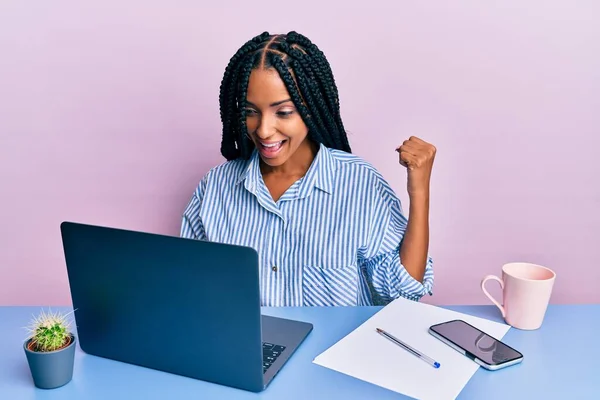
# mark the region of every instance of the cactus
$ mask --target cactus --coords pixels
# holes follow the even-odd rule
[[[43,352],[49,352],[57,350],[69,344],[71,339],[71,330],[70,332],[71,323],[67,321],[66,314],[54,313],[50,311],[47,313],[42,310],[39,316],[34,316],[28,328],[30,341],[29,347],[32,351]]]

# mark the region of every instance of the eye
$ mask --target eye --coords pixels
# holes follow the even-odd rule
[[[286,110],[284,111],[278,111],[277,114],[278,115],[282,117],[287,117],[293,114],[295,112],[291,110]]]
[[[257,114],[256,110],[250,108],[246,108],[244,109],[247,116],[252,116]]]

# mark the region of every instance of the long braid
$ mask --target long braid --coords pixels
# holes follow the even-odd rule
[[[255,59],[260,55],[257,53],[252,53],[246,57],[240,71],[240,81],[238,87],[237,99],[245,99],[247,95],[247,90],[250,76]],[[240,150],[242,155],[250,154],[252,150],[252,144],[250,140],[247,136],[246,115],[245,107],[242,103],[239,108],[239,117],[238,121],[240,134],[237,136],[240,146]]]
[[[339,129],[333,116],[332,111],[321,94],[322,88],[319,86],[312,68],[310,64],[306,61],[305,53],[293,48],[289,48],[289,53],[295,60],[294,68],[298,73],[298,82],[305,82],[305,86],[300,88],[310,102],[314,98],[316,102],[316,108],[313,104],[309,108],[317,110],[318,121],[323,128],[331,133],[332,138],[335,141],[328,146],[332,147],[341,147],[342,143],[337,140],[340,136]],[[283,48],[288,47],[282,45]]]
[[[287,88],[294,103],[298,105],[298,109],[303,119],[307,125],[310,133],[316,134],[319,130],[319,129],[311,115],[310,110],[304,103],[297,88],[296,84],[288,68],[282,60],[281,57],[276,56],[272,56],[271,62],[272,60],[273,65],[280,75]],[[309,108],[312,102],[308,102]]]
[[[327,98],[337,124],[343,133],[345,130],[341,118],[339,104],[339,96],[335,79],[328,61],[324,54],[317,46],[304,36],[294,31],[287,34],[287,41],[292,44],[296,44],[302,47],[309,56],[321,87]],[[340,136],[345,146],[349,147],[346,135],[344,134]]]
[[[221,147],[221,152],[226,159],[234,159],[240,156],[241,151],[240,134],[241,132],[237,127],[235,116],[239,108],[235,94],[235,90],[238,85],[239,74],[238,71],[243,64],[243,60],[249,53],[258,49],[260,44],[269,36],[268,32],[265,32],[260,35],[254,37],[243,45],[230,60],[226,68],[220,87],[220,113],[223,126],[223,131]]]
[[[220,110],[223,129],[221,152],[224,157],[229,160],[241,157],[247,159],[254,149],[254,144],[247,136],[246,118],[244,105],[251,71],[256,68],[273,68],[278,72],[309,131],[309,136],[312,140],[323,144],[328,147],[339,149],[350,153],[351,150],[340,114],[339,97],[337,88],[330,65],[321,50],[307,38],[295,32],[291,32],[286,35],[274,35],[264,32],[244,44],[231,59],[225,71],[220,88]]]
[[[314,114],[309,113],[309,117],[318,128],[308,130],[314,140],[321,141],[328,146],[331,147],[332,144],[322,138],[322,132],[325,125],[322,115],[324,110],[322,109],[323,104],[318,101],[322,100],[318,93],[315,94],[313,84],[314,86],[314,81],[312,77],[304,72],[299,71],[300,66],[296,65],[297,61],[290,61],[289,66],[296,73],[291,77],[295,77],[294,83],[296,84],[300,92],[303,100],[309,110],[315,110]],[[283,69],[287,70],[289,68],[284,65],[280,68],[277,68],[281,76],[284,72],[281,70]],[[273,58],[282,58],[277,55],[273,55]],[[286,86],[288,86],[284,79]]]

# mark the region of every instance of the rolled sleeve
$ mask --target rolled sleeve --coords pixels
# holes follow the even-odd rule
[[[432,296],[434,279],[433,266],[433,259],[429,256],[426,266],[424,277],[422,283],[411,276],[403,265],[400,259],[399,246],[394,251],[380,255],[366,261],[363,265],[371,287],[375,293],[374,300],[377,303],[381,303],[385,304],[399,297],[403,297],[412,300],[418,301],[427,294]]]

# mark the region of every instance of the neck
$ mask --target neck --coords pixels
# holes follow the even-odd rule
[[[271,166],[267,164],[261,159],[260,162],[260,168],[263,175],[276,175],[289,177],[304,176],[310,167],[319,149],[318,143],[313,142],[307,139],[306,141],[302,143],[290,158],[284,163],[278,166]]]

